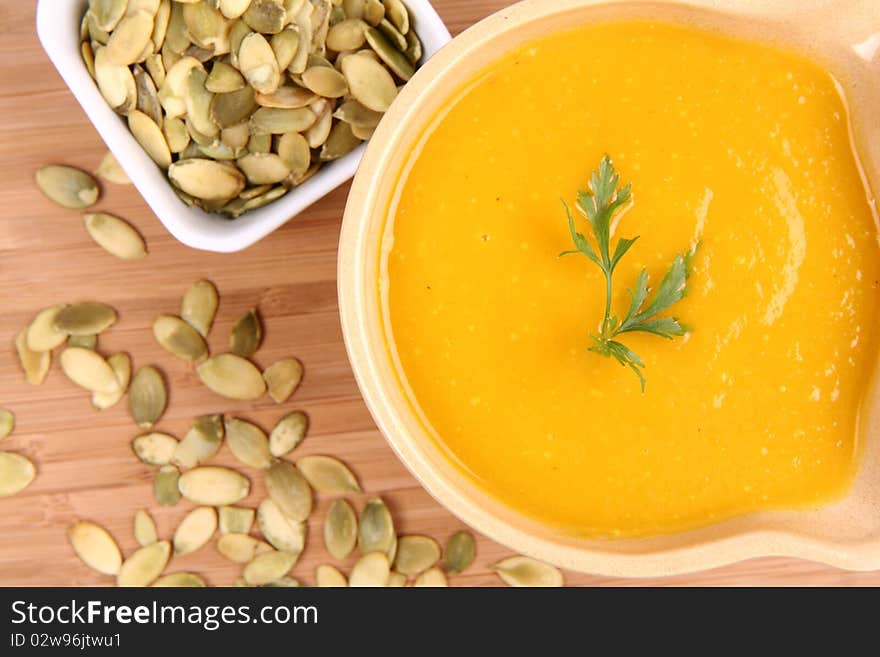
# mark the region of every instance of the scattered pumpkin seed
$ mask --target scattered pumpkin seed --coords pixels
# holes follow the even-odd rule
[[[72,335],[67,338],[67,347],[78,347],[95,350],[97,343],[97,336],[93,334],[91,335]]]
[[[112,153],[108,151],[103,158],[95,172],[96,175],[102,179],[115,184],[131,184],[130,180]]]
[[[444,566],[447,573],[452,574],[460,573],[467,569],[473,562],[475,555],[475,542],[472,534],[466,531],[459,531],[450,537],[446,544],[444,552]]]
[[[98,334],[116,322],[117,317],[116,312],[110,305],[97,302],[82,302],[66,306],[55,315],[53,325],[55,330],[72,335],[87,335]]]
[[[188,500],[195,504],[207,506],[217,506],[234,504],[245,498],[250,490],[250,483],[248,479],[235,470],[218,466],[200,466],[181,474],[178,484],[181,494]]]
[[[184,360],[200,362],[206,358],[208,354],[207,346],[201,335],[188,323],[176,316],[161,315],[153,322],[153,333],[158,343],[168,352]]]
[[[561,572],[553,566],[524,556],[512,556],[493,565],[493,569],[504,582],[513,587],[563,587],[563,577]]]
[[[120,401],[128,389],[131,377],[131,361],[127,353],[120,352],[111,355],[107,359],[108,364],[114,372],[119,383],[118,391],[111,393],[94,392],[92,396],[92,405],[99,410],[104,410],[110,408]],[[75,336],[71,336],[68,342],[72,341]]]
[[[379,498],[372,498],[366,505],[361,513],[359,522],[358,547],[362,554],[367,554],[373,552],[380,552],[387,555],[392,552],[396,542],[392,516],[384,502]]]
[[[253,355],[259,346],[262,336],[262,327],[255,310],[251,309],[236,322],[233,327],[231,333],[229,343],[230,352],[243,358],[247,358]]]
[[[191,428],[177,446],[171,459],[176,465],[186,468],[191,468],[203,463],[210,459],[219,451],[224,435],[223,421],[221,415],[205,415],[195,419]]]
[[[259,469],[266,469],[271,463],[273,458],[269,448],[268,438],[260,428],[249,422],[235,418],[226,418],[225,423],[225,434],[228,447],[235,457],[244,464]]]
[[[379,62],[360,52],[346,57],[342,63],[342,71],[348,83],[352,96],[367,108],[379,112],[386,112],[397,95],[397,88],[390,74]]]
[[[259,398],[265,391],[265,383],[258,369],[249,361],[233,354],[222,354],[210,358],[197,367],[197,371],[204,384],[214,392],[229,399],[252,400]]]
[[[68,347],[61,353],[60,360],[62,369],[69,379],[78,385],[92,392],[98,392],[111,394],[119,391],[120,385],[115,373],[104,358],[90,349],[75,347]]]
[[[206,583],[203,578],[196,574],[185,572],[180,572],[163,576],[157,579],[152,585],[154,587],[173,587],[177,588],[186,587],[205,587]]]
[[[413,584],[414,587],[447,587],[448,584],[446,576],[440,568],[432,567],[419,575],[415,580]]]
[[[316,569],[316,583],[318,587],[324,588],[347,587],[348,583],[344,575],[332,565],[319,565]]]
[[[398,543],[398,548],[393,567],[399,572],[407,576],[416,576],[433,567],[440,560],[440,548],[436,541],[430,537],[419,535],[400,536]]]
[[[371,552],[363,556],[357,561],[353,567],[349,577],[349,587],[386,587],[390,574],[390,566],[388,557],[385,553],[379,552]]]
[[[122,557],[118,546],[106,529],[90,521],[80,520],[70,526],[67,533],[68,539],[74,551],[84,564],[96,571],[108,575],[116,575],[120,570],[122,563]]]
[[[39,168],[35,175],[35,180],[38,186],[45,196],[62,207],[73,209],[81,209],[93,205],[98,199],[100,195],[98,184],[92,176],[85,172],[72,167],[60,165],[50,165]]]
[[[219,529],[221,534],[236,533],[245,534],[249,533],[253,525],[255,517],[255,510],[250,508],[230,506],[222,506],[218,509],[219,523]]]
[[[169,541],[160,541],[140,548],[125,560],[120,567],[117,576],[117,585],[121,587],[137,587],[148,586],[158,578],[167,564],[170,557],[171,547]]]
[[[142,258],[146,255],[146,246],[142,237],[129,223],[115,216],[105,213],[91,213],[84,215],[84,221],[87,232],[96,243],[109,253],[120,259],[127,260],[134,260]]]
[[[49,369],[51,362],[51,352],[47,351],[41,352],[37,352],[30,349],[27,345],[27,327],[17,334],[15,341],[15,345],[20,364],[26,379],[31,385],[40,385],[44,381]]]
[[[294,411],[283,417],[272,430],[269,437],[270,452],[277,457],[281,457],[292,451],[304,438],[308,427],[308,417],[301,411]]]
[[[12,452],[0,452],[0,497],[10,496],[22,491],[30,485],[36,475],[35,467],[25,456]]]
[[[307,519],[312,509],[312,492],[307,481],[294,465],[286,461],[277,460],[265,472],[264,476],[269,497],[274,501],[288,518],[295,521],[303,521]]]
[[[192,510],[182,520],[174,534],[173,541],[174,555],[183,555],[197,550],[209,542],[217,528],[217,514],[214,508],[207,506],[203,506]]]
[[[354,510],[348,502],[342,499],[337,499],[331,505],[325,518],[323,535],[326,549],[336,560],[344,560],[354,548],[357,541],[358,533],[357,517]]]
[[[56,315],[64,308],[66,304],[60,304],[45,309],[39,312],[31,322],[27,330],[27,345],[30,350],[35,352],[50,351],[64,342],[68,337],[67,332],[56,329],[54,323]]]
[[[257,586],[269,584],[285,576],[290,569],[294,566],[298,558],[298,554],[282,551],[274,551],[257,555],[244,567],[243,576],[248,584]]]
[[[158,541],[158,535],[155,523],[150,514],[146,510],[142,509],[137,511],[134,517],[134,536],[139,545],[143,547],[150,545]]]
[[[339,494],[358,493],[362,492],[360,487],[354,475],[347,466],[334,457],[319,455],[309,455],[301,458],[296,463],[297,467],[312,487],[319,493]]]
[[[301,382],[303,374],[303,367],[299,360],[292,358],[288,358],[277,361],[266,369],[263,374],[270,397],[278,404],[284,403],[293,393]],[[279,457],[284,454],[274,454]]]
[[[305,545],[306,525],[305,521],[294,521],[287,517],[272,499],[264,499],[259,506],[257,512],[257,522],[261,532],[267,541],[276,549],[296,553],[302,552]]]
[[[219,301],[219,297],[216,288],[210,281],[200,280],[193,284],[187,291],[183,298],[181,305],[181,317],[200,333],[203,337],[207,337],[214,320]]]
[[[15,417],[13,412],[7,409],[0,409],[0,440],[1,440],[9,436],[13,431],[15,424]]]
[[[218,552],[228,560],[238,563],[247,563],[253,560],[255,556],[273,551],[273,548],[267,543],[244,533],[228,533],[220,536],[216,544]]]
[[[141,462],[150,465],[166,465],[170,463],[178,446],[178,441],[174,437],[163,433],[153,432],[147,434],[139,435],[132,440],[132,448],[135,454]]]
[[[154,495],[158,503],[163,506],[173,506],[180,500],[181,496],[179,489],[179,485],[180,471],[174,465],[163,465],[157,472],[154,481]]]
[[[142,428],[149,429],[157,422],[164,412],[167,402],[167,392],[164,379],[157,369],[152,366],[146,366],[139,369],[135,374],[130,385],[129,398],[130,413],[136,424]]]

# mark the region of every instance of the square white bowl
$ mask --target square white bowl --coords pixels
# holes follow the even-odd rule
[[[353,176],[361,159],[365,145],[343,157],[326,165],[310,179],[276,201],[233,220],[186,205],[178,198],[165,174],[149,157],[130,133],[124,118],[115,113],[104,100],[83,62],[80,51],[80,23],[87,6],[87,0],[39,0],[37,8],[37,33],[45,51],[108,147],[165,228],[182,243],[193,248],[218,252],[232,252],[244,249],[264,237]],[[449,32],[428,0],[405,0],[412,13],[414,27],[423,43],[425,61],[451,39]]]

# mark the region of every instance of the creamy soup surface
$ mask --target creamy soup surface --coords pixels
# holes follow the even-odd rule
[[[439,444],[491,494],[519,511],[583,536],[622,537],[678,531],[757,510],[813,507],[846,493],[858,466],[859,410],[875,358],[880,264],[875,216],[850,143],[847,110],[831,74],[800,56],[761,45],[665,24],[625,22],[588,26],[533,42],[494,64],[450,102],[411,154],[390,213],[380,279],[390,349],[399,360],[402,379]],[[606,152],[633,190],[634,204],[621,215],[614,236],[641,236],[615,273],[615,312],[625,313],[628,288],[645,265],[655,285],[675,255],[699,241],[687,297],[672,309],[691,332],[672,341],[641,333],[627,336],[626,343],[645,360],[646,392],[631,371],[586,349],[605,308],[602,272],[583,256],[556,257],[572,246],[560,198],[571,205]],[[586,220],[578,214],[579,230],[589,234]]]

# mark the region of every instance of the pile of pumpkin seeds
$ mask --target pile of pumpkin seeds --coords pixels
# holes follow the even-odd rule
[[[127,119],[131,133],[155,162],[166,172],[176,192],[186,204],[235,217],[279,198],[315,174],[321,165],[343,156],[370,138],[379,121],[422,58],[422,45],[414,29],[411,14],[401,0],[91,0],[81,26],[81,52],[86,65],[107,103]]]

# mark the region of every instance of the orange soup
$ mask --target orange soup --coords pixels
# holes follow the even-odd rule
[[[588,26],[530,43],[489,67],[444,108],[414,149],[400,179],[389,221],[380,280],[389,341],[411,399],[446,452],[497,499],[528,515],[583,536],[628,537],[683,530],[757,510],[815,507],[845,493],[858,465],[859,410],[875,355],[880,266],[876,220],[851,142],[846,106],[831,75],[808,59],[774,48],[672,25],[624,21]],[[675,254],[699,242],[686,297],[671,310],[690,330],[673,341],[636,333],[625,341],[645,362],[646,391],[630,370],[587,350],[605,306],[603,273],[584,256],[557,257],[572,244],[560,198],[571,206],[606,152],[633,190],[633,202],[615,225],[613,236],[640,236],[615,273],[613,310],[625,313],[627,292],[644,266],[656,286]],[[587,221],[577,213],[578,230],[588,233]]]

